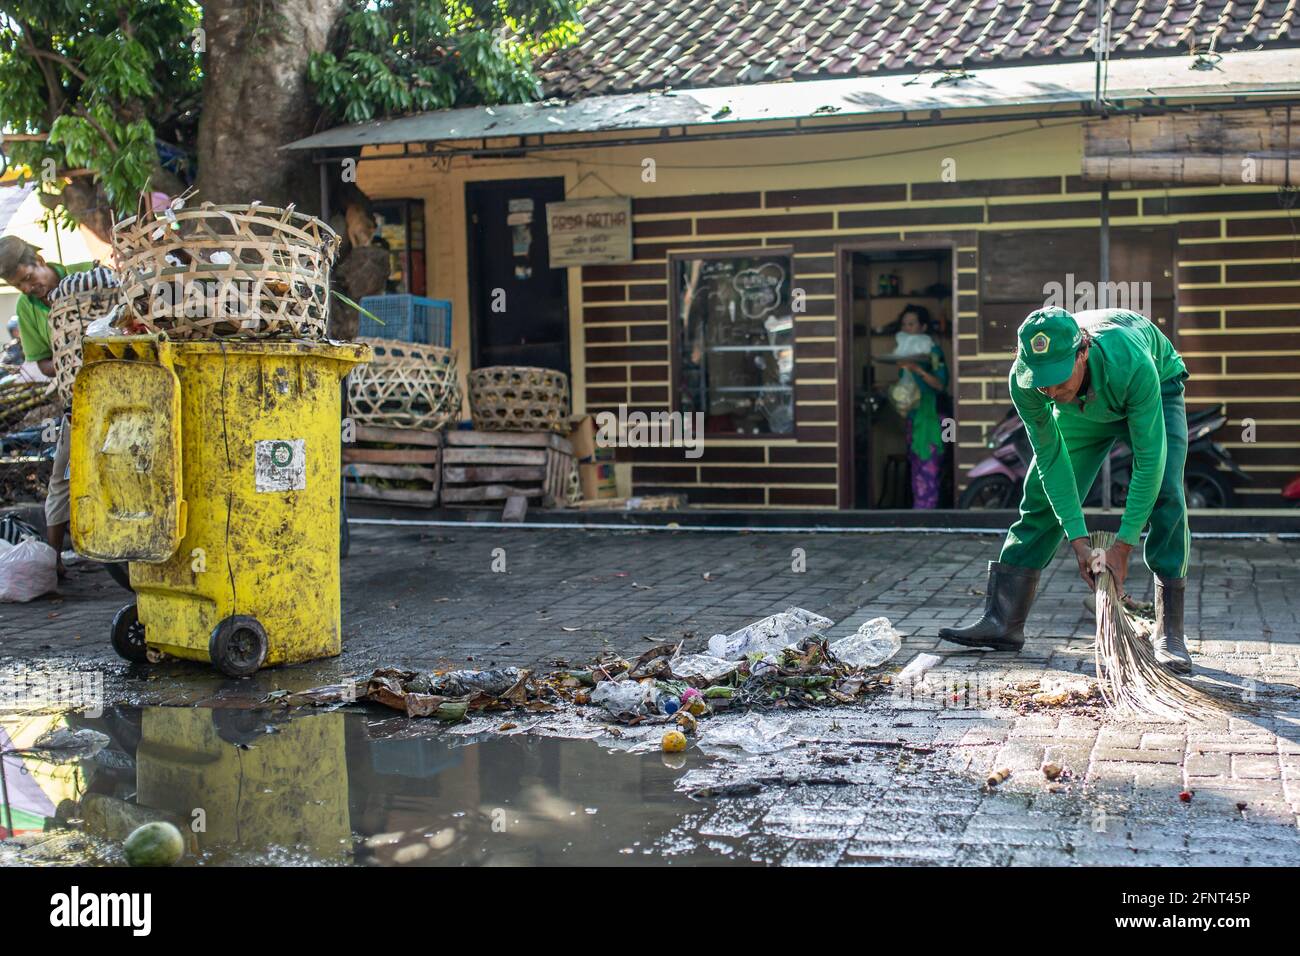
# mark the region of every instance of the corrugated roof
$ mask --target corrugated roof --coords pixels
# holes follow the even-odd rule
[[[831,0],[596,0],[582,9],[583,33],[578,44],[546,55],[537,66],[546,96],[572,100],[593,96],[666,89],[694,89],[783,80],[803,80],[913,72],[931,68],[970,68],[1092,59],[1098,5],[1096,0]],[[1295,0],[1108,0],[1112,59],[1214,50],[1220,53],[1300,44],[1300,11]]]
[[[1044,106],[1088,102],[1094,97],[1094,65],[1089,61],[974,70],[963,76],[941,73],[874,76],[587,97],[571,103],[557,101],[439,111],[333,129],[290,144],[287,148],[329,150],[413,143],[448,142],[586,132],[628,132],[658,128],[709,125],[719,127],[743,123],[906,113],[921,120],[934,109],[947,113],[974,108]],[[1109,64],[1106,96],[1116,102],[1232,95],[1300,96],[1300,49],[1227,54],[1214,66],[1183,55],[1122,60]]]

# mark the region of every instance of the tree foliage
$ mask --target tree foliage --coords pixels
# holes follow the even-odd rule
[[[540,90],[531,66],[536,55],[572,42],[578,34],[579,0],[354,0],[341,19],[332,49],[314,56],[308,72],[319,101],[333,121],[360,122],[379,117],[446,108],[460,105],[523,102],[538,98]]]
[[[76,208],[134,211],[138,194],[168,170],[185,179],[205,158],[196,151],[204,65],[203,4],[193,0],[0,0],[0,128],[9,134],[47,134],[45,141],[5,141],[7,160],[27,168],[35,178],[60,181],[69,172],[88,170],[64,196],[91,188]],[[580,0],[349,0],[333,29],[330,49],[315,52],[303,66],[325,121],[353,121],[472,103],[524,102],[539,95],[531,65],[537,54],[575,39]],[[298,6],[313,0],[267,0],[258,18],[281,18],[291,25]],[[230,120],[256,123],[256,104],[244,104],[249,113]]]
[[[80,0],[0,0],[0,122],[9,134],[48,134],[47,141],[7,141],[4,149],[10,161],[28,167],[34,176],[90,169],[115,207],[127,208],[160,166],[158,143],[177,152],[191,148],[200,82],[196,34],[201,10],[191,0],[141,0],[111,3]]]

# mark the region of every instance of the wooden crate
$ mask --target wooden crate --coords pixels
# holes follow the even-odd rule
[[[429,507],[438,505],[441,480],[441,432],[430,430],[357,425],[355,429],[355,441],[343,446],[343,470],[345,491],[348,497],[372,500],[395,504]],[[401,488],[383,487],[376,480],[398,480],[418,483],[419,487]]]
[[[445,432],[442,462],[442,502],[447,505],[463,505],[502,501],[515,495],[540,500],[543,507],[562,507],[567,504],[571,477],[575,463],[572,444],[565,438],[553,432],[493,432],[452,430]]]

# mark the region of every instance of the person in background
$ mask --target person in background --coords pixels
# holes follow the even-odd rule
[[[42,373],[52,378],[55,374],[48,317],[50,296],[60,281],[70,272],[79,272],[92,268],[91,262],[68,265],[47,263],[36,248],[15,236],[0,237],[0,277],[22,294],[17,305],[18,330],[25,360],[36,363]],[[71,429],[68,410],[64,409],[60,419],[56,449],[45,507],[46,525],[46,540],[60,555],[70,519],[69,480],[69,445]],[[63,574],[61,558],[58,573]]]
[[[933,325],[927,310],[923,306],[909,305],[900,316],[896,349],[899,354],[928,354],[928,369],[918,361],[900,361],[900,376],[912,375],[920,390],[920,400],[906,414],[906,439],[914,509],[936,509],[939,505],[940,479],[943,456],[942,429],[938,407],[938,397],[947,391],[948,375],[942,350],[932,337]]]
[[[17,367],[23,364],[24,358],[21,346],[21,341],[18,336],[18,319],[15,314],[8,321],[6,326],[9,338],[4,343],[3,351],[0,355],[0,364]]]

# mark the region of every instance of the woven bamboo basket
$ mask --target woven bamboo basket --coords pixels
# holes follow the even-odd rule
[[[111,238],[118,254],[124,294],[140,324],[175,338],[266,337],[325,339],[328,312],[330,269],[340,244],[339,236],[321,220],[284,208],[253,205],[216,205],[207,202],[193,208],[169,209],[163,214],[143,214],[116,223]]]
[[[66,406],[71,404],[73,383],[82,363],[82,341],[84,328],[95,320],[105,316],[123,301],[120,287],[110,287],[72,293],[64,296],[51,304],[48,320],[53,362],[58,395]]]
[[[358,424],[370,426],[438,430],[459,417],[462,401],[456,358],[452,350],[439,347],[382,338],[363,338],[356,340],[371,345],[374,356],[370,363],[356,366],[348,377],[349,416]]]
[[[507,366],[493,366],[473,370],[468,376],[471,413],[475,429],[487,431],[525,431],[548,430],[565,433],[569,431],[570,403],[568,378],[564,373],[544,368]]]

